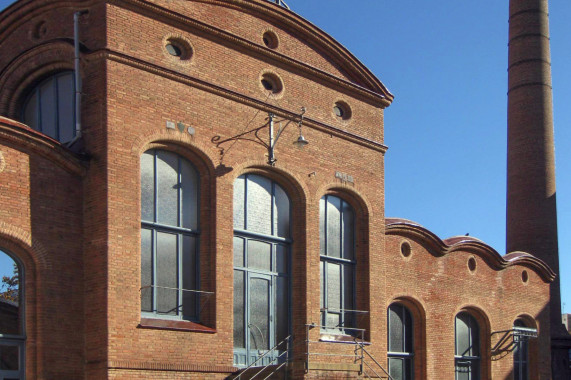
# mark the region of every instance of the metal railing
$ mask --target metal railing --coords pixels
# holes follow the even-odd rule
[[[233,379],[241,379],[244,374],[250,369],[256,367],[257,372],[247,378],[250,380],[254,379],[260,375],[264,376],[263,375],[266,370],[271,366],[278,364],[268,375],[262,379],[265,380],[271,377],[275,373],[285,366],[289,362],[289,358],[291,339],[291,335],[289,335],[267,351],[262,355],[261,355],[253,362],[245,368],[241,370],[239,374]],[[255,365],[262,361],[262,359],[278,350],[281,345],[282,347],[285,343],[285,350],[276,356],[270,356],[271,360],[267,365],[258,367]]]
[[[367,378],[371,378],[366,369],[364,368],[366,367],[378,378],[385,378],[389,380],[395,380],[376,359],[364,348],[364,343],[356,341],[355,354],[356,358],[360,361],[360,365],[361,369],[360,372]],[[376,366],[376,368],[381,370],[385,377],[381,376],[365,359],[365,354]],[[357,351],[360,351],[360,355],[357,355]]]
[[[143,293],[147,289],[151,289],[152,292],[156,292],[156,289],[170,290],[175,291],[178,293],[188,292],[196,295],[198,300],[193,301],[196,305],[196,317],[200,316],[204,307],[209,300],[211,296],[215,294],[214,292],[179,288],[151,285],[146,285],[139,289],[141,298],[150,296]],[[177,296],[177,304],[175,305],[168,311],[160,314],[169,315],[172,313],[179,316],[184,306],[182,302],[182,296]],[[154,299],[158,296],[151,294],[151,310],[142,310],[145,312],[152,313],[156,313]]]

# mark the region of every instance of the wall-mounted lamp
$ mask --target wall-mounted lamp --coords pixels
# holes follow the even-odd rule
[[[282,119],[276,120],[275,116],[271,111],[268,114],[267,122],[261,126],[226,139],[222,140],[220,136],[214,136],[211,141],[221,150],[222,157],[225,153],[225,152],[221,145],[230,141],[245,140],[254,142],[263,146],[268,150],[268,164],[274,166],[276,161],[274,149],[283,132],[294,120]],[[306,109],[302,106],[297,123],[299,130],[299,136],[292,144],[301,149],[309,143],[302,134],[302,125]],[[267,142],[259,136],[259,132],[268,125],[269,133],[269,141]],[[275,123],[280,123],[280,127],[275,133]],[[287,120],[287,122],[282,128],[281,123]],[[231,145],[228,150],[232,147]]]

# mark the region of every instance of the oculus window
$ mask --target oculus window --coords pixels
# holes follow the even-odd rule
[[[474,317],[465,312],[460,312],[455,319],[455,380],[480,380],[480,333],[478,324]]]
[[[0,379],[13,379],[17,380],[24,379],[25,359],[25,337],[23,319],[23,292],[20,285],[23,284],[22,271],[22,266],[8,255],[0,250],[0,276],[2,279],[0,283]]]
[[[321,296],[320,302],[322,331],[340,334],[353,334],[354,320],[354,290],[355,276],[354,219],[354,210],[349,204],[340,198],[332,195],[326,195],[320,199],[320,262]]]
[[[75,136],[75,96],[74,75],[73,71],[66,71],[51,76],[45,79],[32,89],[25,101],[22,113],[22,121],[34,129],[62,143],[70,142]]]
[[[390,376],[395,380],[413,380],[413,321],[410,311],[404,306],[395,302],[388,308],[388,363]]]
[[[141,311],[147,316],[198,321],[198,254],[199,232],[199,177],[197,171],[186,159],[171,152],[160,150],[149,150],[142,155],[141,161]]]

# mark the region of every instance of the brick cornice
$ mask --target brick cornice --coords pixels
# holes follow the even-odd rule
[[[487,264],[493,269],[502,270],[514,265],[521,265],[532,269],[546,282],[551,282],[555,279],[556,275],[550,267],[543,260],[524,252],[512,252],[502,257],[496,250],[478,239],[468,236],[460,236],[442,240],[432,232],[417,223],[404,219],[386,218],[386,235],[392,235],[407,236],[413,238],[417,238],[430,248],[433,254],[439,256],[444,256],[451,253],[460,251],[471,252],[482,257]]]
[[[90,54],[86,57],[91,61],[103,59],[123,64],[191,86],[246,105],[264,112],[273,112],[276,116],[294,120],[299,118],[297,111],[293,112],[231,90],[188,75],[153,64],[149,62],[107,49],[101,49]],[[385,153],[388,149],[385,145],[352,133],[315,120],[308,117],[304,117],[303,126],[318,130],[326,133],[366,147],[373,150]]]
[[[159,362],[150,362],[130,360],[110,360],[108,363],[108,368],[111,369],[138,370],[161,371],[189,372],[220,373],[231,373],[236,372],[238,368],[231,366],[205,365],[193,364],[182,364]]]
[[[182,29],[192,29],[199,30],[212,36],[229,42],[231,47],[253,54],[262,55],[325,82],[329,85],[342,89],[383,107],[389,106],[394,97],[374,75],[348,51],[330,37],[295,14],[279,7],[267,6],[255,1],[229,0],[204,0],[200,2],[207,2],[237,9],[248,9],[254,13],[269,14],[290,28],[301,29],[301,33],[307,34],[332,53],[332,57],[343,57],[342,62],[336,62],[346,71],[353,74],[357,79],[356,80],[364,83],[364,87],[343,79],[258,44],[252,42],[223,30],[143,0],[109,0],[109,3],[119,6],[131,6],[133,11],[144,11],[152,13],[154,19],[161,19],[166,22],[175,23]]]

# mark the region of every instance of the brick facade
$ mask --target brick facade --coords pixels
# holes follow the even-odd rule
[[[0,122],[0,155],[5,167],[0,172],[0,249],[14,257],[25,270],[26,376],[31,379],[179,379],[225,378],[238,369],[233,364],[233,184],[245,172],[270,178],[284,189],[291,201],[290,331],[293,336],[290,371],[294,378],[356,378],[361,375],[353,360],[307,355],[308,351],[354,355],[354,344],[305,342],[320,340],[320,330],[306,325],[320,323],[320,200],[326,193],[344,199],[355,213],[355,308],[363,312],[355,326],[365,330],[366,349],[386,368],[387,358],[387,308],[395,301],[407,306],[414,319],[414,371],[416,379],[454,378],[454,319],[459,312],[467,311],[480,325],[482,379],[512,378],[513,356],[491,351],[501,335],[519,318],[540,332],[530,345],[530,379],[551,379],[549,345],[549,285],[555,275],[543,262],[527,254],[501,256],[487,245],[470,237],[441,240],[423,227],[404,220],[385,220],[383,114],[394,96],[349,52],[323,32],[290,11],[264,0],[147,1],[143,0],[19,1],[0,14]],[[169,321],[141,316],[141,154],[150,149],[169,150],[190,161],[199,174],[200,202],[199,290],[214,293],[205,299],[199,322]],[[82,140],[71,149],[17,121],[29,90],[52,73],[73,69],[73,12],[84,9],[90,10],[80,21],[82,96]],[[276,165],[267,164],[267,148],[252,142],[226,139],[264,125],[271,111],[283,125],[292,120],[275,147]],[[290,143],[297,138],[300,107],[306,107],[301,131],[310,144],[300,151]],[[282,90],[275,94],[266,90],[261,82],[265,75],[281,82]],[[173,41],[185,50],[180,57],[170,55],[164,47]],[[266,47],[262,38],[267,31],[277,40],[277,47]],[[345,117],[335,115],[334,105],[344,106]],[[409,256],[401,253],[403,241],[411,248]],[[267,127],[259,131],[266,142]]]

